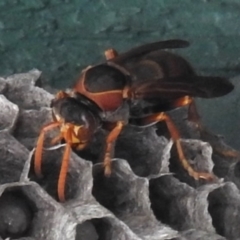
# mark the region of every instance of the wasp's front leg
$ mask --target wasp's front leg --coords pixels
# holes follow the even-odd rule
[[[42,156],[44,141],[45,134],[52,129],[56,127],[59,127],[61,123],[57,122],[53,122],[44,126],[41,131],[37,141],[35,153],[34,160],[34,168],[35,174],[39,177],[41,177],[42,173],[41,170]]]

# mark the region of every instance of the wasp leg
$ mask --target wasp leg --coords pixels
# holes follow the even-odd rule
[[[63,135],[61,131],[60,134],[51,140],[51,145],[54,145],[59,142],[63,139]]]
[[[212,134],[202,125],[200,116],[198,113],[196,105],[194,99],[188,96],[184,96],[186,97],[180,98],[172,104],[174,107],[178,107],[182,106],[189,105],[188,110],[188,120],[194,123],[200,133],[202,138],[204,138],[203,136],[207,134]],[[225,150],[216,146],[210,142],[214,152],[215,152],[218,154],[228,158],[238,158],[240,157],[240,153],[238,151],[234,150]]]
[[[66,144],[62,160],[62,162],[59,176],[58,183],[58,197],[61,202],[65,202],[65,189],[67,173],[69,165],[70,155],[71,152],[72,138],[73,127],[70,126],[66,131],[65,139],[66,143]]]
[[[34,169],[35,173],[39,178],[42,175],[41,170],[42,152],[43,151],[44,137],[46,133],[47,132],[52,129],[60,126],[60,123],[58,122],[53,122],[44,126],[41,131],[38,139],[37,142],[35,153],[34,162]]]
[[[216,178],[213,174],[205,172],[198,172],[193,169],[188,162],[184,154],[180,140],[180,135],[175,125],[171,119],[167,114],[162,112],[163,113],[159,113],[151,115],[142,119],[142,123],[145,124],[149,124],[154,122],[165,121],[166,123],[172,139],[176,145],[179,158],[180,161],[185,170],[189,173],[188,174],[196,180],[203,179],[209,180],[209,181],[214,179]]]
[[[188,96],[184,96],[184,97],[178,99],[171,104],[172,107],[180,107],[184,106],[189,105],[188,108],[188,120],[195,123],[197,127],[200,127],[201,129],[200,119],[200,115],[198,113],[197,108],[195,102],[193,98]]]
[[[104,168],[104,172],[105,176],[109,176],[111,173],[111,162],[112,164],[111,158],[112,146],[116,140],[122,130],[124,123],[122,121],[118,121],[115,126],[111,131],[107,137],[106,141],[106,145],[104,159],[103,164]]]
[[[80,151],[84,149],[86,147],[87,143],[80,143],[74,147],[74,149]]]
[[[67,172],[69,167],[69,163],[71,150],[72,145],[76,145],[77,147],[82,149],[86,146],[87,142],[80,142],[79,136],[74,132],[75,127],[79,128],[78,129],[78,131],[81,127],[68,123],[62,125],[60,135],[56,137],[53,141],[61,139],[65,139],[66,144],[62,160],[60,171],[58,182],[58,197],[61,203],[65,201],[65,188],[66,184]]]
[[[201,118],[197,110],[196,104],[194,100],[191,100],[193,101],[189,104],[188,113],[188,120],[196,124],[196,126],[200,131],[203,127],[201,123]]]
[[[200,116],[198,113],[195,101],[192,100],[192,101],[189,106],[188,113],[188,120],[195,123],[202,137],[204,138],[205,135],[210,135],[208,134],[215,135],[212,133],[208,130],[202,125]],[[228,150],[220,148],[213,144],[211,144],[212,147],[214,152],[227,158],[238,158],[240,157],[240,153],[238,151],[231,149],[233,150]]]
[[[214,147],[213,146],[213,150],[218,154],[222,155],[227,158],[239,158],[240,156],[240,152],[239,152],[235,150],[224,150],[220,148]]]
[[[195,102],[193,98],[188,96],[184,96],[184,97],[178,99],[172,103],[172,106],[175,107],[180,107],[188,105],[188,113],[187,120],[193,122],[199,130],[202,129],[200,114],[199,116]]]
[[[79,137],[74,130],[76,126],[78,129],[78,131],[81,127],[73,125],[73,124],[68,123],[63,125],[62,124],[61,133],[62,135],[66,143],[66,144],[63,156],[62,161],[58,182],[58,197],[61,202],[64,202],[65,200],[65,188],[66,184],[67,172],[69,167],[69,163],[71,150],[71,146],[74,144],[78,144],[82,146],[82,148],[87,144],[85,143],[84,142],[85,145],[83,145],[80,141]]]

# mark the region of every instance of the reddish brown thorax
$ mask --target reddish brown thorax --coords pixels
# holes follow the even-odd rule
[[[80,78],[76,83],[74,87],[74,90],[88,98],[97,104],[101,110],[106,111],[114,111],[116,110],[123,104],[125,92],[125,89],[121,89],[105,91],[98,92],[94,93],[87,90],[85,81],[86,71],[84,71]]]

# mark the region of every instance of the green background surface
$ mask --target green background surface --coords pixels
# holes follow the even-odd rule
[[[103,59],[103,51],[109,47],[115,47],[118,51],[123,51],[140,44],[160,40],[179,38],[191,41],[191,47],[176,51],[191,62],[199,74],[208,74],[231,77],[239,75],[240,69],[240,0],[131,0],[127,1],[105,0],[0,0],[0,75],[4,76],[19,72],[30,71],[33,67],[43,71],[44,77],[54,88],[64,88],[71,85],[85,66],[97,63]],[[240,149],[240,119],[238,93],[238,79],[234,78],[237,88],[232,95],[216,100],[202,100],[198,103],[205,125],[217,133],[224,135],[229,143],[233,146]]]

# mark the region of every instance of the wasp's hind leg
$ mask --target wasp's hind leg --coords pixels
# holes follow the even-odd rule
[[[194,100],[193,99],[189,105],[188,112],[188,120],[196,124],[195,126],[196,126],[200,134],[201,139],[208,141],[211,144],[213,151],[219,155],[220,155],[227,158],[238,158],[240,157],[240,153],[237,151],[233,149],[224,149],[224,147],[219,146],[219,142],[218,144],[214,144],[214,141],[211,141],[211,135],[214,136],[215,134],[206,129],[201,122],[201,119],[199,114],[198,113],[196,105]]]
[[[177,151],[179,157],[179,161],[180,161],[183,167],[188,173],[188,174],[196,180],[203,179],[205,179],[209,181],[216,179],[216,177],[214,174],[206,172],[199,172],[194,170],[188,162],[184,154],[182,146],[180,140],[180,136],[179,132],[177,128],[171,119],[166,113],[162,112],[160,113],[152,114],[152,115],[142,118],[139,122],[142,126],[147,125],[156,122],[165,121],[169,132],[171,136],[172,139],[176,145]]]

